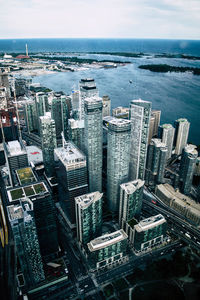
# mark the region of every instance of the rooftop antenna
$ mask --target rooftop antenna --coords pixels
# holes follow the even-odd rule
[[[28,56],[28,45],[26,43],[26,56]]]

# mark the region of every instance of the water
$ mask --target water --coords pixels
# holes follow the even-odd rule
[[[183,53],[193,55],[200,56],[200,41],[196,40],[173,40],[151,39],[2,39],[0,42],[0,52],[21,52],[25,53],[25,44],[28,43],[29,52],[97,52],[101,51],[112,52],[133,52],[156,53]]]
[[[112,108],[119,106],[124,106],[128,107],[131,100],[139,98],[152,102],[153,109],[158,109],[162,111],[161,118],[161,123],[173,123],[178,118],[183,117],[188,119],[191,123],[189,138],[190,141],[198,145],[200,144],[200,76],[196,76],[188,72],[184,73],[154,73],[147,70],[142,70],[137,67],[142,64],[163,63],[172,65],[200,67],[200,60],[194,61],[184,59],[152,58],[133,58],[119,57],[108,55],[94,55],[86,53],[81,55],[81,57],[104,59],[115,59],[123,61],[129,61],[133,63],[114,69],[91,69],[83,71],[59,73],[34,77],[33,81],[57,91],[63,91],[67,94],[70,94],[75,85],[78,86],[78,82],[81,78],[90,77],[94,78],[100,93],[100,96],[109,95],[112,102]],[[190,55],[200,56],[200,41],[153,40],[119,39],[35,39],[27,40],[0,40],[0,51],[11,52],[25,52],[25,44],[28,43],[30,52],[46,52],[60,51],[68,52],[72,51],[79,52],[113,51],[120,52],[167,53],[184,53]],[[132,79],[132,84],[128,81]]]

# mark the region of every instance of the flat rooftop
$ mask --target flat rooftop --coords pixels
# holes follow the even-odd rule
[[[16,172],[18,180],[19,180],[20,185],[23,185],[31,183],[36,182],[36,178],[31,168],[32,167],[27,167],[25,168],[18,169],[14,172]]]
[[[83,195],[80,196],[75,198],[76,204],[80,205],[78,206],[84,209],[91,205],[93,203],[101,199],[103,195],[103,193],[101,193],[98,191],[96,192],[90,193]]]
[[[86,167],[86,158],[84,154],[72,143],[70,142],[66,142],[64,146],[64,147],[57,148],[54,150],[55,156],[55,160],[59,160],[58,159],[65,165],[67,169],[71,167],[70,166],[77,164],[78,165],[81,163],[85,165]]]
[[[73,129],[80,128],[84,128],[84,120],[78,120],[72,119],[68,119],[68,123],[71,128]]]
[[[175,128],[171,125],[173,124],[164,124],[159,127],[161,127],[165,129],[168,129]]]
[[[197,146],[196,145],[188,144],[184,149],[184,151],[191,154],[192,155],[198,156]]]
[[[89,105],[95,104],[99,104],[103,105],[102,98],[97,96],[92,96],[94,97],[88,97],[84,99],[84,103],[88,104]]]
[[[7,190],[8,197],[10,202],[16,201],[27,197],[32,197],[40,194],[47,193],[48,191],[46,186],[44,182],[39,182],[41,183],[37,183],[29,185],[28,185],[24,187],[12,188],[14,189]]]
[[[166,222],[165,218],[160,214],[158,214],[158,215],[150,217],[141,221],[136,225],[134,227],[137,232],[139,232],[151,229]]]
[[[87,244],[90,251],[92,252],[109,246],[119,242],[128,238],[127,234],[125,233],[123,229],[120,229],[120,230],[113,232],[112,233],[103,235],[91,241]]]
[[[19,155],[26,154],[25,148],[22,148],[21,143],[20,145],[19,141],[15,140],[16,141],[11,141],[7,143],[7,150],[9,155],[11,156],[15,156]]]
[[[136,191],[144,186],[144,181],[143,181],[140,179],[132,181],[131,181],[120,185],[121,189],[126,190],[124,191],[128,194],[132,194]]]
[[[30,146],[26,146],[27,156],[28,154],[28,160],[30,164],[32,162],[34,164],[35,164],[43,162],[43,157],[42,150],[36,146],[32,145]]]
[[[154,145],[159,148],[166,148],[167,151],[166,144],[161,141],[161,139],[155,138],[154,138],[152,139],[151,140],[150,145]]]
[[[20,204],[13,205],[7,206],[7,209],[9,221],[16,221],[16,220],[24,218],[25,222],[26,221],[32,220],[32,216],[28,213],[33,210],[33,206],[32,202],[28,199],[25,200],[20,202]]]
[[[130,120],[115,118],[114,116],[109,122],[109,124],[111,124],[115,126],[121,127],[126,126],[130,124],[131,127],[131,122]]]

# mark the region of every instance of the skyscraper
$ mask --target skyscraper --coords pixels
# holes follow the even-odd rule
[[[102,130],[102,98],[96,97],[91,98],[86,98],[84,102],[85,104],[85,151],[87,158],[88,167],[89,185],[89,191],[92,192],[97,191],[102,192],[102,141],[103,137]]]
[[[36,93],[35,99],[36,103],[36,107],[38,118],[41,116],[44,116],[46,112],[49,112],[49,108],[48,97],[45,93],[41,92],[37,92],[39,93]]]
[[[35,101],[28,101],[30,102],[26,102],[24,106],[24,111],[26,126],[29,133],[34,131],[37,130],[38,130],[38,121],[37,116],[36,105]]]
[[[99,93],[95,83],[94,79],[90,78],[84,78],[86,79],[81,79],[79,83],[80,100],[79,101],[79,118],[84,120],[84,102],[85,98],[98,97],[99,95]]]
[[[63,132],[65,139],[67,138],[68,118],[68,107],[66,102],[66,98],[64,95],[56,94],[55,94],[51,104],[51,116],[55,123],[56,133],[57,144],[60,145],[62,145],[62,140],[61,133]]]
[[[182,155],[180,169],[180,187],[182,192],[187,195],[188,194],[190,194],[192,183],[194,172],[195,166],[197,159],[198,155],[198,151],[196,149],[197,147],[193,145],[189,144],[184,149]]]
[[[120,196],[119,217],[119,222],[120,226],[122,226],[124,222],[128,222],[135,217],[137,217],[140,215],[142,204],[143,195],[144,181],[143,181],[139,179],[137,180],[128,182],[120,185]]]
[[[162,143],[166,144],[167,150],[167,154],[166,159],[169,159],[171,157],[173,144],[174,138],[174,134],[175,130],[173,126],[170,124],[164,124],[160,126],[159,127],[159,137],[162,141]]]
[[[131,142],[130,163],[130,167],[129,172],[130,180],[140,179],[142,180],[144,179],[145,171],[146,158],[147,152],[148,140],[149,126],[151,111],[151,102],[140,100],[132,100],[130,105],[130,109],[131,131]]]
[[[182,150],[186,147],[187,143],[188,137],[189,132],[190,124],[187,120],[188,119],[181,118],[177,120],[176,120],[174,124],[175,126],[175,136],[174,140],[175,146],[175,153],[178,155],[182,154]]]
[[[160,141],[162,140],[158,139],[154,138],[155,139],[152,139],[150,144],[148,147],[148,151],[146,167],[145,178],[145,184],[155,186],[156,183],[163,183],[164,178],[164,174],[166,162],[167,148],[165,144]]]
[[[108,143],[107,146],[107,193],[108,205],[109,209],[113,212],[118,212],[119,208],[119,198],[120,184],[128,181],[129,166],[130,152],[130,144],[131,122],[128,120],[113,118],[107,124],[108,128],[107,139]]]
[[[103,194],[98,192],[94,192],[92,193],[86,194],[75,198],[76,206],[76,216],[77,236],[78,240],[81,244],[85,245],[98,236],[100,236],[101,232],[102,224],[102,198]]]
[[[54,174],[54,150],[57,146],[56,137],[55,122],[51,118],[51,113],[49,112],[42,116],[40,118],[40,134],[42,142],[42,146],[43,158],[45,168],[47,176],[53,176]]]
[[[74,143],[79,149],[83,151],[84,149],[84,120],[79,120],[71,119],[72,118],[68,119],[68,139]]]
[[[76,222],[75,221],[75,197],[88,193],[87,170],[86,158],[84,154],[71,142],[65,142],[63,146],[59,148],[55,149],[56,171],[58,179],[59,186],[62,187],[62,193],[60,198],[62,197],[61,201],[64,207],[65,211],[70,211],[70,215],[72,223]]]
[[[107,116],[110,116],[111,105],[111,101],[109,97],[110,96],[104,96],[102,97],[103,103],[103,118]]]
[[[28,199],[20,202],[20,204],[15,205],[11,205],[7,207],[9,222],[10,222],[14,238],[20,265],[22,271],[25,279],[26,285],[28,288],[33,287],[37,284],[45,279],[45,278],[38,240],[36,228],[33,213],[33,206],[32,202]]]
[[[153,137],[154,137],[158,135],[158,128],[160,124],[160,121],[161,111],[157,110],[152,110],[151,113],[149,129],[148,144],[149,144],[152,138]]]
[[[13,172],[18,169],[29,166],[28,165],[28,159],[26,149],[22,141],[20,140],[18,141],[12,141],[7,143],[4,143],[4,150],[6,161],[8,167],[9,173],[9,178],[11,186],[14,186],[14,176]]]

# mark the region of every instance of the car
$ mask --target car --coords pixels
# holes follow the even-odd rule
[[[87,285],[83,286],[86,288],[89,286]]]

